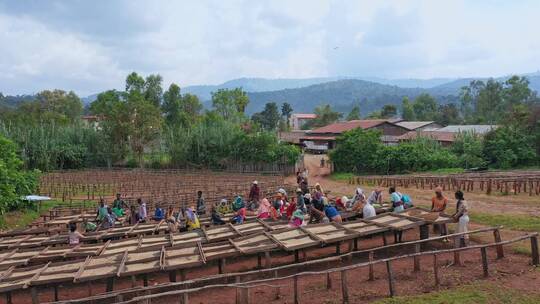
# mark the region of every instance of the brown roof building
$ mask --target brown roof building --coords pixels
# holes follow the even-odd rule
[[[366,130],[373,129],[379,129],[382,133],[381,139],[385,144],[390,145],[397,144],[397,137],[404,134],[410,130],[397,125],[387,120],[379,119],[373,120],[355,120],[344,122],[339,122],[322,127],[306,132],[306,136],[300,139],[301,142],[310,141],[317,145],[327,145],[329,150],[335,148],[335,144],[336,138],[345,132],[359,128]]]
[[[442,145],[445,146],[450,146],[454,142],[456,133],[452,132],[436,131],[411,131],[401,136],[397,137],[398,142],[409,141],[421,137],[434,139]]]

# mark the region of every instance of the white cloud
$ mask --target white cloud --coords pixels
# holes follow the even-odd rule
[[[174,81],[182,85],[217,83],[240,77],[270,77],[373,76],[395,78],[404,77],[492,76],[538,70],[540,66],[540,36],[536,35],[540,20],[537,16],[540,3],[535,1],[514,2],[494,1],[308,1],[136,1],[122,0],[96,3],[56,1],[26,3],[12,2],[0,3],[0,91],[7,93],[31,93],[47,88],[72,89],[83,95],[113,88],[122,88],[125,75],[133,70],[142,74],[159,73],[164,76],[165,86]]]

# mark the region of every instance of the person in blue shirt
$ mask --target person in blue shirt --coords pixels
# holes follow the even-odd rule
[[[342,222],[342,219],[340,214],[336,208],[336,207],[328,203],[328,202],[325,197],[324,200],[325,205],[324,209],[324,212],[326,217],[330,220],[335,222],[340,223]]]
[[[402,200],[402,196],[400,193],[396,191],[395,187],[389,187],[389,192],[391,196],[391,200],[393,207],[393,212],[399,213],[404,211],[404,205]],[[402,241],[402,231],[394,231],[394,237],[395,243],[401,243]]]
[[[159,221],[160,221],[164,219],[164,212],[160,205],[157,205],[155,210],[154,219],[154,220]]]

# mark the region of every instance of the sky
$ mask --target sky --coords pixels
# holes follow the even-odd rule
[[[540,70],[540,17],[540,1],[456,0],[417,1],[293,0],[283,1],[245,0],[210,1],[64,0],[0,0],[0,92],[7,94],[31,94],[46,89],[73,90],[82,97],[109,89],[122,89],[128,73],[135,71],[143,75],[158,73],[163,76],[165,88],[173,82],[183,86],[199,84],[217,84],[239,77],[298,78],[337,76],[399,78],[481,77],[533,72]]]

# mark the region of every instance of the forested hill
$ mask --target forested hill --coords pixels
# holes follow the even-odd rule
[[[261,110],[268,101],[279,103],[287,102],[291,104],[295,112],[311,112],[315,106],[322,104],[331,104],[336,111],[347,112],[352,108],[353,104],[358,104],[361,109],[362,113],[369,113],[380,109],[382,105],[389,104],[400,105],[403,98],[406,96],[413,99],[422,93],[428,93],[436,97],[439,103],[445,103],[454,102],[458,99],[457,94],[451,95],[433,94],[432,89],[410,88],[405,88],[361,80],[349,79],[344,79],[301,88],[264,92],[248,92],[250,102],[247,109],[248,113],[256,112]]]

